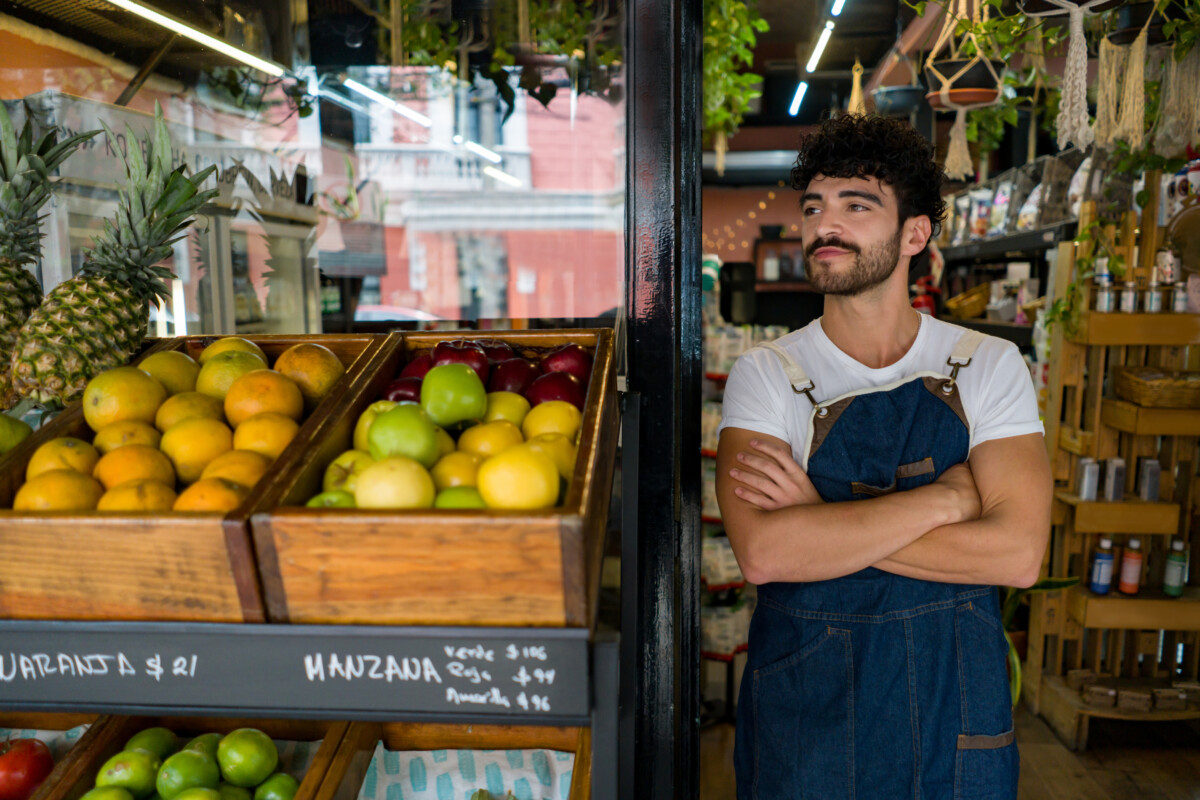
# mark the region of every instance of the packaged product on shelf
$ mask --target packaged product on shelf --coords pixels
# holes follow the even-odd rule
[[[718,431],[722,415],[722,405],[719,401],[707,400],[702,402],[701,431],[701,448],[706,451],[715,452],[718,444]]]
[[[732,584],[739,584],[745,581],[738,565],[728,538],[724,536],[711,536],[702,539],[701,580],[712,590]]]
[[[1163,591],[1167,596],[1180,597],[1186,580],[1188,562],[1185,552],[1185,545],[1183,541],[1177,539],[1172,542],[1171,549],[1166,561],[1163,582]]]
[[[1000,236],[1007,233],[1007,225],[1013,188],[1013,180],[1004,180],[999,182],[990,209],[990,217],[987,236]]]
[[[965,243],[969,239],[972,200],[970,194],[965,192],[954,198],[952,211],[955,223],[955,232],[950,242],[951,246]]]
[[[707,518],[720,519],[720,514],[715,484],[716,480],[716,465],[714,460],[707,459],[702,462],[702,516]]]
[[[1110,593],[1113,573],[1114,557],[1111,538],[1104,537],[1100,540],[1098,548],[1094,554],[1089,586],[1090,590],[1095,594],[1104,595]]]
[[[1139,592],[1143,557],[1140,544],[1140,539],[1133,537],[1128,542],[1123,552],[1119,576],[1118,589],[1122,594],[1135,595]]]
[[[1126,464],[1123,458],[1114,457],[1105,460],[1105,469],[1103,493],[1103,500],[1111,502],[1118,502],[1124,500],[1124,495],[1126,476]]]
[[[1067,204],[1072,218],[1078,218],[1081,205],[1087,189],[1086,183],[1092,164],[1091,156],[1087,156],[1080,164],[1072,176],[1067,193]]]
[[[990,218],[990,211],[992,199],[992,191],[986,188],[972,189],[969,193],[971,205],[969,235],[970,240],[979,240],[987,237]]]
[[[1142,458],[1139,463],[1138,480],[1138,490],[1140,498],[1147,502],[1156,502],[1159,498],[1161,467],[1160,462],[1153,458]]]
[[[712,658],[728,659],[747,648],[749,628],[754,605],[754,598],[749,594],[741,596],[733,606],[709,605],[701,605],[701,651],[704,656]]]
[[[1042,184],[1038,183],[1021,205],[1017,216],[1016,231],[1027,231],[1034,230],[1037,226],[1042,189]]]

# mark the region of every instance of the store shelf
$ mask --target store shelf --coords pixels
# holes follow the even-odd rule
[[[702,458],[715,459],[717,456],[717,452],[714,450],[705,449],[701,449],[700,453]]]
[[[808,281],[804,280],[799,281],[793,280],[764,281],[759,280],[755,285],[756,292],[815,292],[819,291]]]
[[[1075,236],[1076,222],[1072,220],[1035,231],[1021,232],[1009,235],[945,248],[940,251],[947,265],[955,262],[996,260],[1024,256],[1035,257],[1058,244]]]
[[[1078,692],[1070,688],[1061,676],[1046,676],[1043,680],[1043,686],[1076,711],[1092,717],[1130,721],[1166,721],[1200,719],[1200,706],[1190,702],[1188,709],[1170,710],[1135,711],[1113,707],[1097,707],[1086,704]],[[1166,683],[1149,684],[1145,682],[1118,681],[1104,681],[1102,685],[1111,685],[1119,691],[1123,688],[1149,688],[1153,687],[1168,688]]]
[[[1073,494],[1058,490],[1056,499],[1074,508],[1074,530],[1079,533],[1106,534],[1156,534],[1173,535],[1178,532],[1180,507],[1175,503],[1147,502],[1136,496],[1127,497],[1121,502],[1086,501]]]
[[[1165,436],[1200,436],[1200,411],[1193,409],[1159,408],[1143,407],[1127,401],[1114,399],[1104,399],[1101,409],[1101,419],[1102,423],[1123,432],[1136,435]]]
[[[1070,340],[1078,344],[1092,345],[1129,346],[1148,345],[1181,346],[1200,342],[1200,314],[1186,314],[1164,313],[1144,314],[1104,313],[1089,311],[1081,314],[1078,330]]]
[[[1075,587],[1067,591],[1067,605],[1069,612],[1083,627],[1092,628],[1192,630],[1200,630],[1200,589],[1186,587],[1181,598],[1168,597],[1159,591],[1144,588],[1138,595],[1128,596],[1118,593],[1114,585],[1111,595],[1097,595],[1082,587]]]
[[[0,708],[13,710],[92,711],[111,713],[234,713],[246,716],[557,725],[589,725],[590,630],[582,628],[427,627],[32,621],[4,620],[0,622]],[[541,698],[523,709],[518,699],[521,693]]]
[[[1032,346],[1032,325],[981,319],[947,319],[954,324],[1007,340],[1023,348]]]

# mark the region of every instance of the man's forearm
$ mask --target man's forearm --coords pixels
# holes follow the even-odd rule
[[[747,579],[754,583],[781,582],[810,582],[839,578],[881,562],[933,530],[958,520],[958,508],[949,490],[936,483],[914,490],[858,501],[793,506],[772,511],[746,508],[738,512],[736,520],[726,519],[726,527]]]

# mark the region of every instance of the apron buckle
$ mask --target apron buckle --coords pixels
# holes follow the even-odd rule
[[[793,384],[792,389],[795,394],[804,394],[816,410],[816,413],[819,418],[825,418],[828,414],[828,409],[821,406],[812,396],[812,389],[816,386],[810,379],[804,389],[800,388]]]
[[[957,375],[960,369],[969,366],[974,358],[969,357],[962,363],[956,362],[953,356],[947,360],[947,365],[951,367],[951,372],[948,381],[942,387],[943,394],[950,395],[955,391]]]

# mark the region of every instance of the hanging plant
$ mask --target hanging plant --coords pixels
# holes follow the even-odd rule
[[[757,42],[757,34],[769,31],[769,25],[759,14],[755,0],[704,0],[703,43],[703,104],[705,137],[711,137],[720,154],[724,141],[736,133],[752,100],[760,96],[761,92],[757,87],[762,77],[747,71],[753,62],[753,50]]]
[[[1173,42],[1173,55],[1177,62],[1182,61],[1200,40],[1200,9],[1195,2],[1178,2],[1178,0],[1159,0],[1156,7],[1161,12],[1166,12],[1169,17],[1162,27],[1163,33],[1166,39]]]

